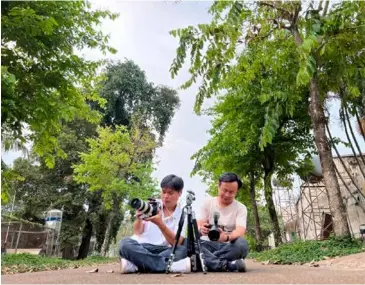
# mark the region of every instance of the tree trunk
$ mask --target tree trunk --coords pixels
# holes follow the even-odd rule
[[[261,251],[262,249],[262,235],[261,230],[259,217],[255,194],[255,177],[254,172],[251,172],[250,175],[250,198],[253,212],[255,224],[255,233],[257,244],[256,249],[257,251]]]
[[[106,254],[109,248],[109,244],[111,232],[112,224],[114,216],[114,212],[113,211],[109,214],[107,226],[105,233],[104,240],[101,249],[101,256],[106,256]]]
[[[346,209],[343,202],[335,170],[332,154],[325,130],[325,126],[326,120],[319,92],[316,75],[314,75],[310,83],[310,113],[314,134],[316,146],[318,151],[323,172],[324,180],[329,201],[329,206],[333,220],[333,226],[335,234],[339,236],[345,236],[350,234],[346,216]]]
[[[275,153],[271,146],[269,145],[264,148],[264,155],[262,163],[264,171],[264,190],[265,198],[270,217],[273,224],[274,237],[276,246],[282,243],[282,238],[278,219],[275,207],[273,200],[273,195],[272,190],[271,179],[274,172]]]
[[[317,81],[317,76],[315,73],[310,82],[310,115],[314,132],[315,142],[319,154],[322,170],[323,168],[324,184],[325,184],[328,197],[330,210],[333,220],[333,226],[335,234],[341,236],[351,235],[350,233],[346,217],[346,209],[343,202],[336,174],[331,150],[325,130],[325,125],[326,121]],[[296,25],[292,25],[291,32],[297,46],[301,46],[303,42]]]
[[[90,242],[92,235],[92,231],[93,229],[92,224],[89,218],[87,218],[85,224],[83,232],[82,241],[79,250],[77,258],[78,260],[86,258],[88,255],[89,250],[90,246]]]
[[[102,256],[106,256],[107,251],[108,251],[112,233],[112,230],[113,222],[116,217],[120,212],[120,202],[122,199],[122,197],[118,197],[114,192],[113,194],[113,204],[112,209],[109,215],[108,220],[107,227],[105,233],[104,240],[101,249],[101,254]]]
[[[277,246],[282,243],[282,238],[278,219],[275,207],[272,196],[273,195],[271,183],[271,179],[273,174],[273,172],[268,172],[270,173],[265,173],[264,182],[264,188],[265,198],[269,212],[272,223],[273,221],[273,226],[275,242],[275,246]]]
[[[69,245],[70,246],[65,246],[62,251],[62,258],[65,259],[70,259],[70,260],[74,259],[74,253],[73,248],[74,250],[73,246]]]

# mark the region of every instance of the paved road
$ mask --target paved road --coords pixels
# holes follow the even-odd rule
[[[325,284],[332,283],[363,284],[365,281],[365,269],[334,268],[322,266],[318,267],[310,267],[306,265],[299,266],[263,265],[260,263],[249,260],[247,262],[248,272],[244,273],[209,273],[205,275],[202,273],[195,273],[185,274],[175,277],[173,273],[169,275],[163,274],[131,274],[123,275],[119,273],[119,264],[98,265],[99,273],[87,273],[85,272],[96,267],[86,267],[54,271],[15,274],[2,276],[1,280],[3,284],[27,283],[28,284],[61,284],[59,283],[68,284],[80,283],[89,284],[132,284],[130,283],[145,284],[184,283],[191,284],[202,283],[221,284],[233,283],[237,284],[268,283],[308,283]],[[115,273],[107,273],[109,269],[113,269]]]

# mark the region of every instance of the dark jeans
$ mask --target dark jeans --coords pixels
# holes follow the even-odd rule
[[[203,240],[201,241],[204,260],[209,272],[210,271],[218,272],[223,271],[227,271],[227,262],[246,258],[249,252],[248,243],[245,239],[239,238],[229,243],[225,243]]]
[[[168,259],[172,251],[172,247],[142,243],[141,244],[134,240],[130,238],[125,238],[120,241],[119,248],[119,252],[121,257],[128,260],[137,266],[140,272],[165,272],[167,264]],[[185,246],[177,246],[175,253],[175,257],[174,261],[186,258],[187,256],[187,250]]]

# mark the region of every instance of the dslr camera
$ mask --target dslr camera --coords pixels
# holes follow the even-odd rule
[[[132,206],[131,207],[141,212],[142,212],[143,215],[140,217],[143,219],[145,219],[156,215],[161,208],[161,204],[155,199],[150,198],[149,197],[148,202],[146,202],[138,198],[133,198],[130,204]]]
[[[208,234],[208,238],[212,241],[218,241],[220,236],[220,233],[218,224],[218,220],[220,216],[219,212],[214,212],[213,217],[214,222],[213,225],[210,225],[210,229]]]

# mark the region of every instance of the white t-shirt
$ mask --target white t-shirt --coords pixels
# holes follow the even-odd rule
[[[222,228],[224,232],[229,233],[235,230],[237,226],[246,227],[247,219],[247,209],[245,205],[236,200],[233,201],[229,206],[223,207],[219,206],[218,202],[217,197],[210,197],[205,200],[202,208],[199,215],[198,220],[207,220],[210,224],[214,224],[214,212],[219,212],[218,225]],[[202,236],[202,239],[209,240],[208,236]]]
[[[140,243],[147,243],[156,245],[160,245],[171,246],[165,238],[158,226],[151,222],[147,221],[143,221],[144,225],[144,231],[139,235],[134,234],[130,237]],[[171,216],[164,218],[164,211],[161,211],[162,219],[167,227],[176,234],[178,229],[180,219],[182,213],[182,209],[181,205],[177,204],[175,210]],[[181,232],[181,236],[185,237],[186,229],[186,216],[183,228]]]

